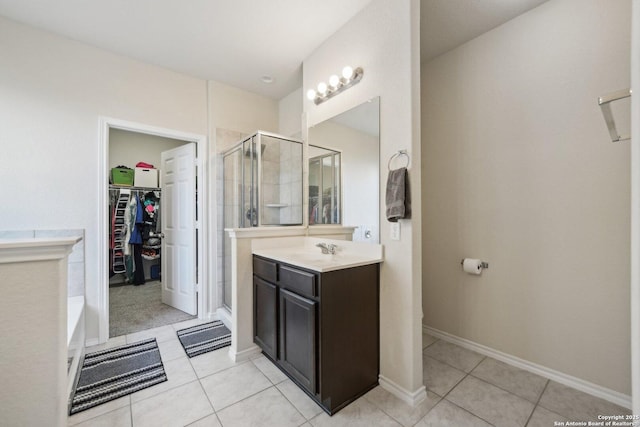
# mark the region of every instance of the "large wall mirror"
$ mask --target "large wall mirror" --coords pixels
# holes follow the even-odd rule
[[[338,224],[357,227],[353,236],[354,241],[379,243],[379,151],[379,96],[352,109],[309,128],[309,225]]]

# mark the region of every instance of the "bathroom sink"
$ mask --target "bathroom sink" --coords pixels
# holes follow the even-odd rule
[[[319,272],[324,272],[348,268],[375,263],[383,262],[382,249],[376,250],[378,245],[360,244],[346,241],[337,243],[338,248],[335,254],[323,254],[319,248],[309,244],[298,246],[256,249],[252,250],[254,254],[274,259],[289,264]],[[365,245],[364,250],[361,245]]]

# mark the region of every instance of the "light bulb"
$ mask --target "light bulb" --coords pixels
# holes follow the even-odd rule
[[[327,87],[326,83],[322,82],[320,82],[317,87],[317,91],[322,95],[324,95],[327,91],[328,87]]]
[[[349,66],[345,66],[342,71],[342,76],[346,79],[348,80],[352,78],[353,74],[353,68]]]
[[[331,87],[336,88],[337,88],[340,82],[340,78],[336,75],[332,75],[329,79],[329,83]]]
[[[307,91],[307,98],[310,100],[314,100],[316,96],[316,91],[312,89],[311,89]]]

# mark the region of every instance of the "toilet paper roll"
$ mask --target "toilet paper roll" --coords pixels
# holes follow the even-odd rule
[[[463,261],[463,270],[468,273],[471,274],[480,275],[482,272],[483,267],[482,266],[482,261],[478,259],[473,259],[465,258]]]

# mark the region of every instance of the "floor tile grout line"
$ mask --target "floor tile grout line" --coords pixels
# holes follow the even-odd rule
[[[303,425],[310,420],[307,418],[290,399],[289,400],[285,394],[274,384],[273,386],[292,407],[300,414],[305,421],[301,424],[299,425]]]
[[[457,370],[466,373],[464,374],[468,374],[473,370],[483,361],[488,357],[479,353],[473,352],[474,353],[479,355],[482,356],[482,357],[478,363],[473,366],[473,368],[471,368],[469,372],[465,371],[465,370],[460,368],[453,365],[448,362],[444,361],[432,356],[433,355],[425,354],[423,350],[423,356],[425,356],[437,361]]]
[[[192,369],[193,367],[195,374],[196,372],[196,376],[199,380],[207,378],[211,376],[228,370],[235,367],[240,366],[249,362],[251,361],[249,360],[245,360],[238,362],[234,362],[234,365],[229,366],[220,370],[204,376],[202,377],[199,376],[195,368],[192,363]],[[191,358],[189,358],[189,362],[191,363]]]
[[[198,381],[197,377],[195,380],[189,381],[188,382],[173,386],[169,388],[141,399],[136,401],[137,402],[133,402],[133,399],[130,399],[130,405],[132,406],[139,403],[147,400],[153,397],[155,397],[166,392],[174,390],[177,388],[191,384],[197,381]],[[147,387],[148,388],[140,390],[138,391],[142,391],[147,389],[150,389],[152,387]],[[159,383],[155,385],[163,384],[164,383]],[[129,395],[130,397],[135,393],[131,393],[133,394]]]
[[[435,340],[431,343],[426,346],[423,347],[422,350],[424,353],[424,350],[431,346],[437,342],[441,340],[437,338],[435,338]]]
[[[217,410],[214,408],[215,413],[217,414],[222,411],[227,409],[235,405],[253,397],[275,386],[271,385],[239,400],[235,402]]]
[[[517,398],[531,404],[537,407],[537,403],[534,403],[526,399],[519,396],[514,393],[499,386],[495,385],[488,381],[481,378],[479,378],[469,373],[468,376],[470,376],[477,380],[494,387]],[[546,389],[546,384],[545,387]]]
[[[541,395],[536,398],[536,402],[534,402],[511,391],[501,386],[490,381],[490,380],[479,377],[478,376],[473,374],[473,372],[469,372],[471,373],[467,374],[478,380],[482,381],[499,389],[513,395],[534,405],[537,406],[537,402],[538,402]],[[546,387],[546,381],[543,390],[543,392]]]
[[[423,356],[429,357],[430,358],[440,363],[447,365],[447,366],[456,370],[464,373],[465,375],[469,373],[464,370],[459,368],[459,367],[454,366],[449,363],[436,358],[429,355],[425,355],[423,352]]]
[[[384,410],[384,409],[375,402],[371,400],[370,400],[365,396],[369,393],[368,392],[363,395],[359,398],[364,398],[367,402],[371,403],[373,406],[377,408],[386,415],[394,421],[401,425],[401,427],[405,425],[398,419]],[[428,414],[433,408],[432,406],[427,412],[418,422]],[[440,402],[441,398],[436,404]],[[417,422],[413,424],[415,425]]]
[[[74,415],[72,415],[67,415],[67,423],[69,427],[72,427],[81,424],[99,417],[101,417],[127,407],[127,406],[131,407],[131,403],[128,403],[128,404],[108,411],[94,416],[92,416],[82,421],[72,424],[68,424],[69,419]],[[98,407],[101,405],[97,405],[92,408],[87,409],[87,411],[94,408]],[[76,415],[80,414],[85,411],[82,411],[75,414],[73,414]],[[132,417],[132,412],[130,407],[131,419]],[[133,424],[133,420],[131,420],[132,422],[132,426]],[[106,402],[102,404],[109,403],[107,402]]]
[[[222,426],[222,424],[220,421],[212,401],[204,388],[204,387],[200,381],[198,379],[198,383],[201,389],[210,405],[212,410],[213,410],[213,415],[216,415],[216,417]],[[210,416],[211,414],[207,414],[207,415],[199,419],[194,421],[189,424],[192,424]]]
[[[540,400],[541,400],[542,396],[546,390],[550,380],[546,379],[548,380],[545,383],[545,385],[537,400],[531,413],[528,418],[526,424],[525,422],[525,427],[528,425],[536,409],[538,408]]]
[[[448,399],[447,398],[449,394],[469,376],[470,376],[470,373],[466,373],[466,375],[455,384],[442,398],[442,400],[445,400],[451,404],[459,408],[475,417],[480,419],[488,424],[492,426],[496,426],[494,424],[488,421],[476,414],[467,409],[460,406],[454,402]],[[482,359],[486,358],[486,356]],[[478,364],[481,363],[480,361]]]
[[[250,395],[245,397],[238,401],[228,405],[223,408],[220,408],[220,410],[216,410],[214,406],[214,411],[217,413],[236,404],[248,399],[272,387],[276,387],[272,383],[271,385],[254,393]],[[271,381],[256,367],[257,370],[266,378],[269,383],[271,383]],[[247,362],[251,362],[251,360],[247,360],[242,362],[241,363],[241,364],[245,364]],[[200,381],[205,378],[200,379],[199,377],[198,381]],[[238,366],[240,365],[236,365],[234,366]],[[255,368],[255,363],[254,366]],[[218,371],[221,372],[223,371]]]
[[[495,427],[495,424],[492,423],[483,418],[476,414],[457,404],[443,397],[442,400],[446,400],[446,402],[473,416],[474,417],[479,419],[491,426]]]

